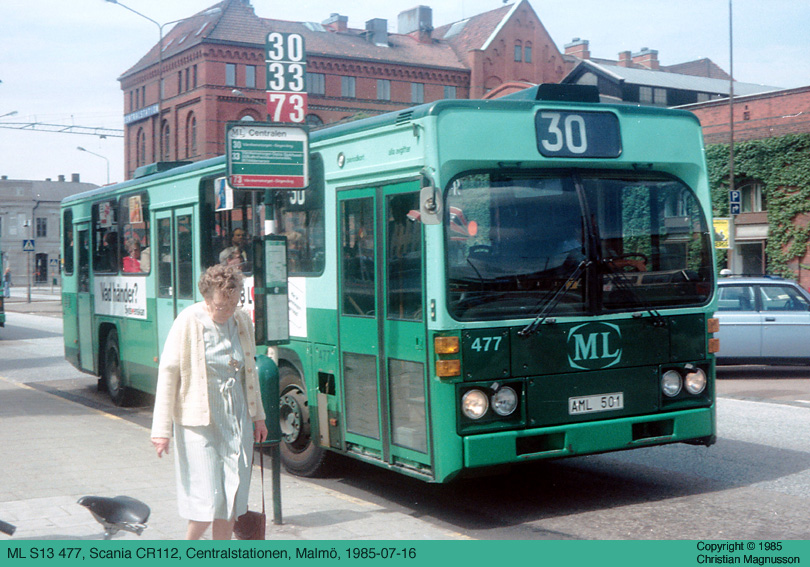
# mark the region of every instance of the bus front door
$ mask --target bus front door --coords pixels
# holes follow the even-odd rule
[[[196,283],[194,271],[194,215],[191,207],[156,211],[155,221],[157,228],[157,241],[153,247],[152,261],[157,270],[157,286],[156,313],[159,343],[161,352],[172,323],[178,313],[188,306],[194,303],[194,291]]]
[[[376,453],[384,462],[427,470],[431,463],[427,422],[426,352],[425,347],[426,331],[423,313],[423,250],[422,225],[408,214],[419,210],[417,182],[411,182],[374,189],[357,189],[339,193],[340,220],[339,259],[339,344],[343,381],[342,387],[345,439],[348,449]]]
[[[80,364],[82,369],[92,373],[96,373],[94,350],[94,331],[93,327],[94,311],[93,298],[90,279],[90,236],[89,225],[83,224],[77,226],[76,242],[78,243],[78,278],[77,301],[78,335]]]

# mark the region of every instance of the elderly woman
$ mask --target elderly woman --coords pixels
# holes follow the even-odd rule
[[[212,522],[212,539],[231,539],[235,519],[246,512],[254,443],[265,441],[267,434],[255,360],[254,330],[249,314],[238,308],[243,276],[237,268],[217,265],[208,269],[201,277],[198,285],[204,300],[183,310],[175,320],[168,335],[160,361],[152,429],[152,441],[159,457],[168,452],[173,422],[174,428],[178,507],[181,516],[189,520],[187,539],[199,539]]]

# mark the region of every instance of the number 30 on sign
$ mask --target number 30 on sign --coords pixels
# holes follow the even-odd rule
[[[267,108],[270,120],[273,122],[294,123],[304,123],[307,111],[307,93],[273,92],[267,92]]]

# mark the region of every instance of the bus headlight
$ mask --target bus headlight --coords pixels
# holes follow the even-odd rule
[[[676,370],[669,370],[664,373],[661,379],[661,389],[664,394],[669,397],[674,397],[680,393],[682,385],[681,376]]]
[[[496,414],[504,417],[512,414],[517,407],[518,399],[517,394],[513,388],[506,386],[508,387],[502,387],[495,392],[492,397],[492,407]]]
[[[479,419],[485,415],[489,406],[489,401],[487,395],[481,390],[474,389],[465,393],[462,398],[461,408],[464,415],[470,419],[476,420]]]
[[[704,391],[707,383],[707,377],[705,373],[702,369],[698,368],[689,372],[685,377],[684,382],[685,388],[690,394],[697,395]]]

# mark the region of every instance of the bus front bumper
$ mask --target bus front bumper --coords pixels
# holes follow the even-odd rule
[[[520,462],[538,459],[566,457],[678,442],[697,442],[709,445],[715,433],[715,414],[713,407],[659,414],[580,423],[550,427],[467,436],[463,440],[465,469]]]

